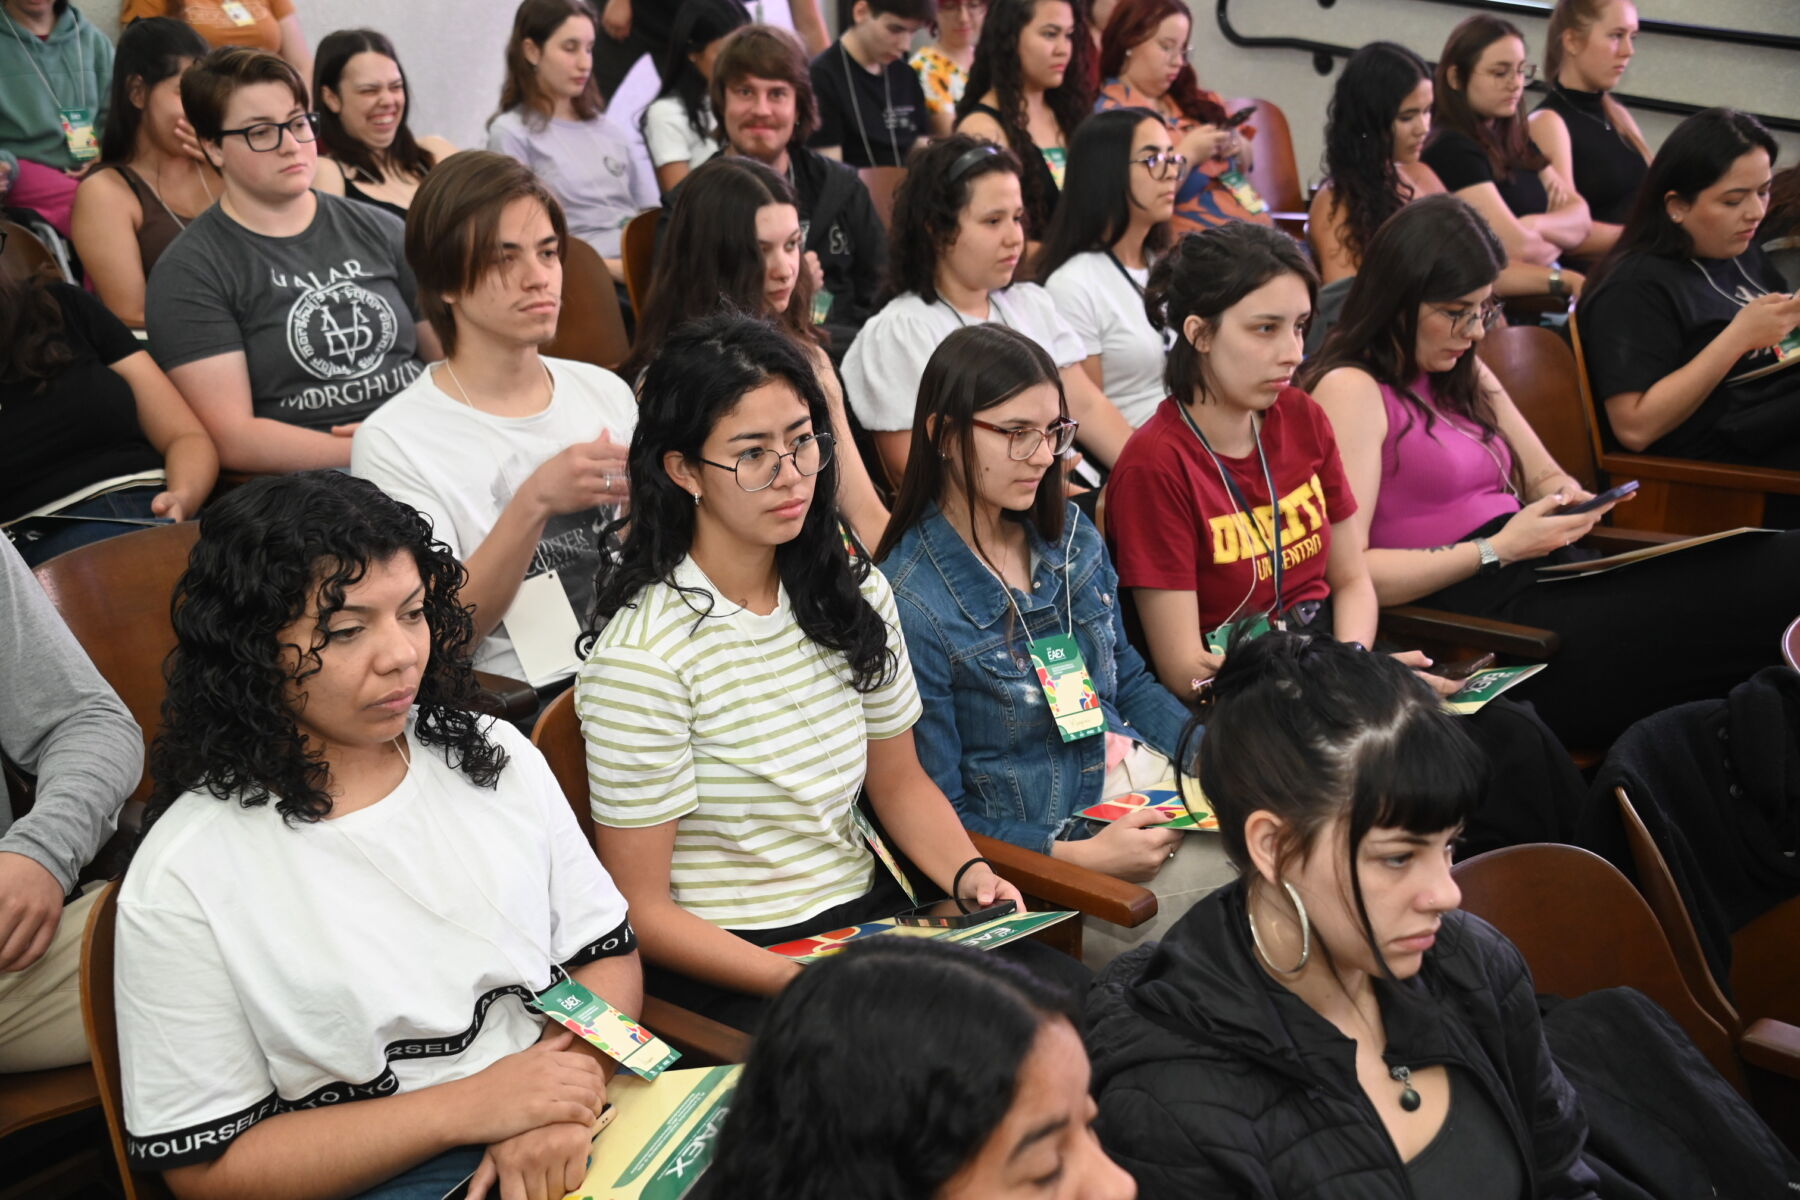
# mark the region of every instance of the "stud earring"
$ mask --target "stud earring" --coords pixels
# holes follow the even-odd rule
[[[701,494],[697,492],[692,494],[693,499],[696,506],[700,505],[701,499]]]

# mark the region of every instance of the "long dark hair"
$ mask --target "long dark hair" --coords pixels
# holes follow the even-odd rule
[[[714,129],[708,127],[705,115],[710,81],[702,75],[689,56],[701,52],[706,46],[752,21],[741,0],[686,0],[678,8],[668,45],[657,67],[661,84],[657,99],[673,96],[680,98],[690,129],[699,137],[712,137]],[[640,132],[644,127],[645,117],[639,116]],[[714,113],[712,120],[715,126],[720,118]]]
[[[383,33],[367,28],[335,31],[321,40],[315,56],[312,92],[318,111],[318,140],[327,156],[354,169],[359,176],[378,185],[385,180],[380,153],[348,134],[340,115],[322,101],[325,88],[339,95],[341,75],[350,60],[360,53],[371,52],[387,57],[400,69],[407,98],[396,125],[394,140],[384,155],[388,164],[403,176],[422,178],[436,163],[435,155],[418,144],[408,125],[412,95],[392,42]]]
[[[633,354],[621,370],[627,379],[637,377],[676,327],[716,311],[722,303],[747,313],[761,314],[766,270],[757,242],[756,213],[771,203],[799,207],[792,185],[760,162],[737,156],[717,156],[694,170],[676,193],[664,242],[655,259],[648,295],[638,321]],[[824,333],[812,323],[813,283],[803,263],[786,310],[772,316],[780,328],[795,338],[820,343]]]
[[[700,1182],[696,1200],[845,1200],[914,1200],[935,1195],[986,1143],[1014,1103],[1021,1069],[1042,1029],[1052,1021],[1076,1021],[1065,1000],[1029,973],[996,956],[931,941],[880,937],[853,945],[807,970],[777,997],[749,1056],[709,1169]]]
[[[179,75],[189,63],[205,58],[211,48],[189,24],[167,17],[152,17],[130,23],[121,34],[113,61],[107,116],[100,140],[100,161],[104,163],[125,163],[135,155],[137,134],[143,120],[143,109],[132,102],[131,94],[134,81],[141,87],[147,104],[149,92],[165,80]]]
[[[1492,44],[1504,38],[1517,38],[1524,45],[1523,35],[1516,26],[1498,17],[1477,13],[1465,19],[1452,30],[1435,70],[1432,142],[1447,132],[1457,132],[1475,140],[1487,154],[1494,174],[1501,178],[1519,169],[1539,171],[1549,162],[1529,137],[1527,117],[1521,103],[1520,110],[1505,118],[1488,118],[1474,112],[1465,94],[1482,54]],[[1462,87],[1455,87],[1449,78],[1453,69],[1461,79]]]
[[[0,379],[28,385],[34,393],[42,393],[50,382],[74,365],[74,351],[65,334],[64,312],[51,288],[58,280],[46,270],[23,279],[6,270],[0,270],[0,345],[8,348],[6,358],[0,358]]]
[[[1119,0],[1102,32],[1098,73],[1103,80],[1122,77],[1127,51],[1153,38],[1162,22],[1171,16],[1183,16],[1189,20],[1191,33],[1193,16],[1185,0]],[[1203,124],[1222,124],[1229,118],[1225,108],[1201,90],[1192,62],[1185,62],[1167,92],[1184,118]]]
[[[468,658],[473,644],[473,619],[457,594],[467,574],[424,517],[365,480],[328,469],[256,478],[206,508],[200,518],[200,538],[175,589],[171,612],[178,643],[165,665],[164,727],[149,753],[154,786],[144,816],[145,830],[182,795],[196,790],[252,808],[273,801],[286,822],[317,822],[332,813],[328,764],[300,731],[286,690],[318,673],[330,617],[343,606],[346,589],[360,581],[371,567],[397,554],[409,554],[420,572],[431,653],[419,683],[414,737],[419,745],[442,747],[448,762],[480,787],[493,787],[508,758],[483,732],[484,719],[469,710],[477,689]],[[305,645],[283,644],[279,631],[303,616],[316,595],[319,616]]]
[[[1411,390],[1420,373],[1416,350],[1421,305],[1447,303],[1494,283],[1508,260],[1499,239],[1474,208],[1453,195],[1439,194],[1409,204],[1388,220],[1376,234],[1346,298],[1341,321],[1334,327],[1319,355],[1302,366],[1295,383],[1308,390],[1334,368],[1355,365],[1397,392],[1408,407],[1411,418],[1423,419],[1429,432],[1435,421],[1434,409],[1476,424],[1487,442],[1500,437],[1489,401],[1482,391],[1475,354],[1463,355],[1450,370],[1430,376],[1431,405]]]
[[[1280,817],[1284,823],[1276,870],[1310,853],[1337,819],[1347,820],[1346,876],[1366,943],[1386,968],[1360,886],[1356,860],[1361,841],[1373,828],[1401,828],[1416,834],[1435,834],[1464,824],[1479,802],[1487,769],[1485,758],[1432,691],[1396,660],[1320,636],[1276,631],[1234,643],[1212,684],[1206,706],[1190,723],[1174,761],[1186,764],[1197,743],[1198,782],[1218,820],[1224,849],[1243,877],[1255,875],[1245,836],[1247,819],[1259,809]],[[1185,800],[1185,772],[1177,775]]]
[[[919,523],[931,502],[941,503],[949,489],[957,485],[948,464],[953,454],[959,464],[965,509],[974,511],[974,480],[979,477],[971,418],[1039,384],[1056,387],[1061,417],[1068,417],[1068,408],[1058,369],[1043,348],[1030,338],[1006,326],[988,323],[956,329],[931,354],[921,379],[905,473],[898,489],[895,505],[874,558],[883,560],[908,530]],[[1041,479],[1032,507],[1021,514],[1004,514],[1031,524],[1046,542],[1056,544],[1062,536],[1064,523],[1063,476],[1060,458]],[[976,533],[975,551],[979,557],[989,558]]]
[[[675,587],[674,572],[691,549],[695,529],[694,500],[665,472],[664,456],[674,452],[696,462],[713,427],[750,391],[775,380],[788,384],[807,406],[815,431],[831,429],[829,411],[814,372],[793,337],[767,320],[725,310],[674,330],[645,370],[639,389],[639,414],[628,454],[632,523],[618,561],[603,561],[596,579],[594,625],[601,626],[648,587],[660,583]],[[854,447],[840,447],[817,476],[813,499],[798,536],[776,549],[776,565],[801,630],[815,643],[844,655],[857,691],[871,692],[892,678],[897,665],[887,643],[887,626],[859,592],[870,566],[846,553],[835,504],[839,475],[837,453],[855,453]]]
[[[1247,222],[1233,222],[1182,237],[1170,252],[1158,260],[1151,270],[1144,298],[1146,313],[1154,327],[1174,331],[1177,335],[1166,359],[1164,381],[1171,395],[1184,404],[1197,395],[1206,398],[1204,355],[1185,334],[1184,325],[1191,315],[1210,323],[1249,294],[1281,275],[1294,274],[1305,283],[1311,300],[1316,302],[1319,278],[1294,238],[1281,231]]]
[[[969,205],[974,181],[995,171],[1020,175],[1019,161],[1010,151],[966,134],[956,134],[932,141],[912,154],[909,168],[894,197],[885,298],[910,292],[932,304],[938,300],[934,276],[940,256],[957,238],[961,213]]]
[[[563,23],[574,17],[588,18],[598,37],[601,28],[596,8],[586,0],[520,0],[505,50],[505,75],[498,109],[488,124],[502,114],[518,108],[529,124],[541,128],[547,123],[554,110],[554,103],[544,95],[537,82],[535,67],[524,54],[524,42],[530,40],[543,49]],[[595,77],[590,75],[586,87],[571,101],[578,120],[589,121],[605,110]]]
[[[1399,174],[1394,158],[1393,124],[1404,101],[1420,82],[1432,79],[1430,67],[1411,49],[1393,42],[1377,41],[1361,47],[1347,62],[1335,86],[1327,112],[1324,165],[1331,187],[1333,215],[1341,222],[1339,239],[1354,260],[1360,263],[1375,232],[1387,218],[1413,199],[1415,188]]]
[[[1033,268],[1040,283],[1077,254],[1110,250],[1128,229],[1136,202],[1131,194],[1134,133],[1144,120],[1163,124],[1162,117],[1148,109],[1132,107],[1111,110],[1091,116],[1078,131],[1070,150],[1065,186]],[[1166,222],[1153,226],[1145,240],[1145,253],[1153,255],[1165,246],[1170,237]]]
[[[1766,128],[1752,115],[1729,107],[1715,107],[1693,114],[1682,121],[1662,143],[1638,189],[1634,204],[1614,247],[1591,276],[1583,296],[1591,294],[1610,271],[1629,255],[1646,254],[1669,258],[1690,257],[1694,251],[1692,237],[1667,214],[1667,197],[1672,193],[1689,203],[1722,178],[1739,158],[1761,147],[1768,155],[1773,169],[1780,149]]]
[[[1072,55],[1060,85],[1044,93],[1045,103],[1056,120],[1066,142],[1072,142],[1076,129],[1092,112],[1093,43],[1086,24],[1086,0],[994,0],[984,22],[962,98],[955,109],[958,121],[966,117],[989,91],[993,91],[1006,144],[1021,158],[1038,153],[1027,126],[1023,81],[1018,42],[1034,18],[1038,3],[1067,2],[1073,15]],[[1052,197],[1044,193],[1041,172],[1027,172],[1021,177],[1026,210],[1034,224],[1041,224],[1052,206]]]

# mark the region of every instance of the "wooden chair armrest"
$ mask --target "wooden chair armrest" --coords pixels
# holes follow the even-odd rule
[[[682,1065],[735,1064],[745,1062],[752,1040],[749,1034],[653,996],[645,996],[640,1019],[647,1028],[687,1056],[706,1061]]]
[[[538,709],[538,700],[535,690],[526,682],[487,672],[475,671],[476,680],[481,690],[471,707],[477,712],[510,721],[520,721],[530,718]]]
[[[1384,607],[1380,613],[1380,625],[1384,635],[1402,640],[1414,639],[1467,646],[1487,651],[1540,661],[1550,658],[1560,646],[1560,638],[1553,631],[1411,605]]]
[[[1740,491],[1800,494],[1800,471],[1788,470],[1609,451],[1600,455],[1598,467],[1616,480],[1638,478]]]
[[[1747,1064],[1795,1080],[1800,1080],[1800,1027],[1770,1018],[1762,1018],[1751,1024],[1742,1034],[1737,1047],[1740,1055]]]
[[[1596,526],[1581,540],[1584,547],[1598,551],[1608,556],[1647,548],[1682,540],[1688,535],[1655,531],[1618,528],[1607,526]]]
[[[1158,904],[1155,894],[1146,888],[977,833],[970,834],[978,853],[991,861],[996,872],[1022,891],[1061,908],[1075,910],[1121,927],[1137,927],[1156,915]]]

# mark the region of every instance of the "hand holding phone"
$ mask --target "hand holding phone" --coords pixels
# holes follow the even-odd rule
[[[1639,481],[1632,480],[1607,490],[1585,501],[1562,506],[1553,510],[1552,515],[1560,516],[1585,514],[1631,495],[1639,488]]]
[[[1496,660],[1496,655],[1490,652],[1473,659],[1451,663],[1441,663],[1427,669],[1427,673],[1436,675],[1448,680],[1466,680],[1476,673],[1493,665]]]
[[[1238,110],[1230,115],[1225,122],[1225,128],[1234,129],[1244,124],[1254,116],[1257,110],[1257,105],[1251,105]]]
[[[946,929],[964,929],[1002,918],[1016,911],[1017,906],[1013,900],[1000,900],[984,908],[966,911],[963,904],[954,897],[901,913],[895,919],[899,925]]]

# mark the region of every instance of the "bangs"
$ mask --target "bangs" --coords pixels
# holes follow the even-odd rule
[[[1464,825],[1480,801],[1485,784],[1485,758],[1459,723],[1467,718],[1443,711],[1416,712],[1390,737],[1372,741],[1351,766],[1357,781],[1350,805],[1350,840],[1352,852],[1371,829],[1398,828],[1414,834],[1429,835]]]

